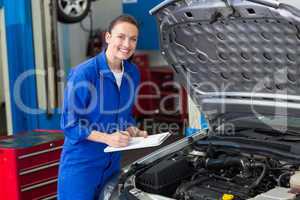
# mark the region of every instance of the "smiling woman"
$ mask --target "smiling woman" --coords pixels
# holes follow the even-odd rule
[[[137,23],[133,17],[126,15],[121,15],[112,21],[105,35],[105,40],[107,44],[107,48],[98,55],[80,64],[71,70],[65,92],[61,124],[65,135],[65,142],[61,157],[58,182],[58,200],[75,199],[80,199],[91,200],[97,197],[102,188],[109,179],[119,173],[120,169],[120,152],[104,153],[104,149],[108,146],[117,147],[123,147],[127,146],[131,137],[147,136],[147,132],[139,130],[135,125],[132,115],[132,109],[135,98],[136,91],[140,81],[139,73],[137,68],[129,59],[133,54],[136,48],[138,29]]]

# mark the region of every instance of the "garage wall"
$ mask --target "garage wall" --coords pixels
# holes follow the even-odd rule
[[[65,69],[71,66],[75,66],[86,59],[86,50],[89,33],[85,32],[80,26],[80,22],[75,24],[68,25],[64,24],[59,24],[59,32],[60,38],[61,50],[61,55],[64,60]],[[106,29],[110,21],[122,13],[122,0],[111,0],[107,1],[103,0],[93,2],[92,12],[93,10],[93,29]],[[167,64],[161,55],[159,50],[155,51],[147,51],[150,61],[150,65],[153,66],[167,65]],[[87,18],[82,21],[82,25],[87,28],[89,28],[90,24],[89,18]]]
[[[0,103],[5,102],[4,95],[4,90],[3,75],[3,69],[1,68],[3,68],[1,64],[0,65]]]
[[[5,102],[4,95],[4,89],[3,74],[3,67],[1,63],[0,64],[0,103]],[[0,29],[0,34],[1,36],[2,32]],[[0,60],[2,60],[1,55],[0,56]],[[2,3],[3,2],[0,2],[0,6]],[[0,26],[1,27],[2,27],[2,23]],[[1,54],[1,49],[0,52]]]
[[[71,66],[75,66],[86,59],[86,52],[87,44],[89,33],[84,31],[80,26],[80,23],[70,25],[60,24],[61,28],[60,28],[65,34],[61,34],[64,40],[68,40],[69,41],[64,43],[69,45],[69,47],[61,47],[66,48],[68,50],[63,52],[69,52],[69,61]],[[114,18],[122,13],[122,1],[118,0],[100,0],[92,3],[93,21],[93,28],[96,29],[100,28],[105,29],[110,21]],[[90,25],[90,20],[88,17],[82,21],[82,25],[88,29]]]

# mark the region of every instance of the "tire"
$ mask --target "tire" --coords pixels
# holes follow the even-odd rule
[[[56,0],[57,2],[57,20],[63,23],[75,23],[79,22],[85,18],[88,14],[90,10],[91,4],[91,0]]]

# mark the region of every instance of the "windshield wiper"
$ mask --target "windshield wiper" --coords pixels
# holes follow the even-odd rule
[[[263,140],[278,141],[297,142],[299,142],[300,140],[300,133],[290,130],[283,132],[276,130],[267,129],[263,128],[247,128],[249,129],[242,128],[244,129],[239,129],[235,130],[235,135],[233,136],[241,137],[245,137],[251,139],[258,139]]]
[[[300,142],[300,137],[294,136],[284,136],[277,138],[273,138],[270,140],[275,141],[279,141],[294,142]]]
[[[300,132],[298,132],[291,130],[282,131],[273,129],[259,128],[254,128],[254,131],[258,133],[267,134],[269,134],[271,136],[281,136],[285,135],[286,137],[286,135],[293,136],[298,136],[298,137],[300,136]]]
[[[204,148],[202,147],[206,145],[210,145],[217,146],[227,148],[240,149],[257,152],[264,153],[270,153],[277,156],[282,157],[299,160],[300,158],[300,150],[297,145],[291,145],[287,144],[283,145],[279,145],[274,143],[273,145],[269,146],[268,142],[260,141],[261,142],[249,141],[249,140],[244,142],[238,141],[231,141],[223,140],[219,139],[217,140],[211,139],[213,140],[203,140],[197,141],[195,147]]]

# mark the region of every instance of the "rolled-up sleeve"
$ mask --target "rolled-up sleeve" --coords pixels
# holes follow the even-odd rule
[[[91,95],[91,84],[86,78],[83,73],[77,72],[72,71],[69,76],[69,78],[65,89],[63,106],[61,120],[61,127],[64,131],[65,136],[73,145],[85,139],[89,136],[90,132],[88,126],[85,122],[87,122],[86,117],[88,111],[87,107],[89,106]]]

